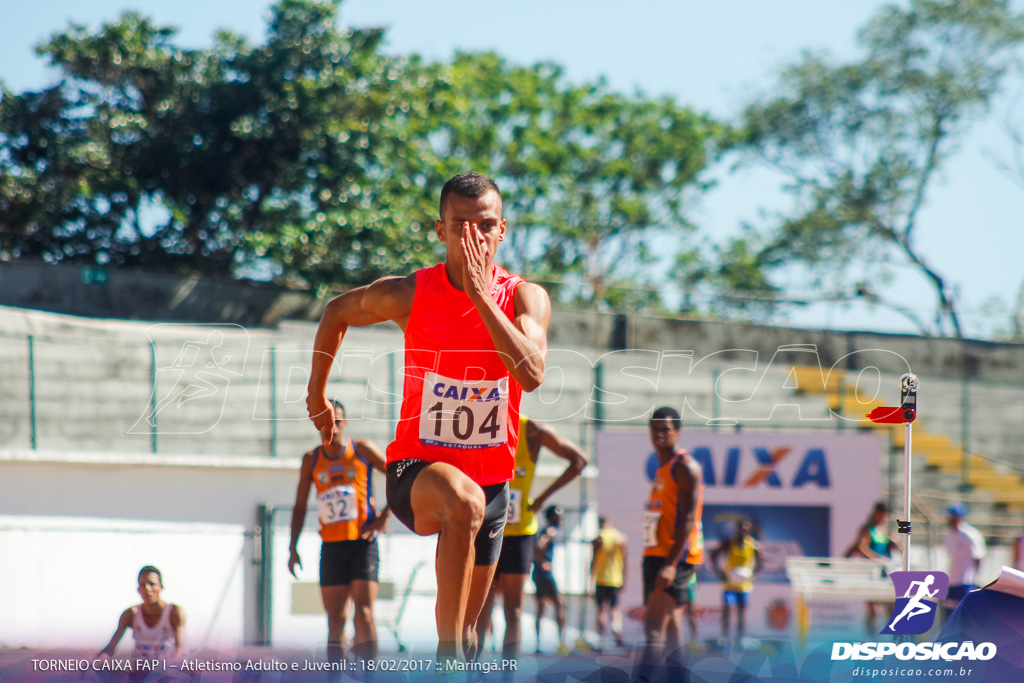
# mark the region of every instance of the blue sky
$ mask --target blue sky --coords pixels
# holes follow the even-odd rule
[[[354,26],[386,25],[389,51],[398,54],[416,53],[444,60],[455,50],[494,50],[517,64],[549,60],[561,64],[572,81],[605,77],[614,89],[630,92],[638,88],[650,95],[671,95],[683,104],[726,119],[734,117],[751,95],[767,92],[780,68],[798,58],[802,50],[826,51],[840,60],[856,57],[855,32],[883,3],[872,0],[857,2],[718,0],[641,0],[630,3],[590,0],[489,2],[398,0],[348,0],[342,4],[341,23]],[[1007,316],[982,313],[994,296],[1011,306],[1024,282],[1024,191],[998,170],[994,157],[1009,158],[1010,141],[1002,126],[1009,116],[1024,124],[1024,80],[1019,73],[1008,80],[990,115],[976,126],[934,184],[920,218],[922,250],[935,268],[958,286],[968,336],[987,336],[994,328],[1007,328]],[[268,2],[261,0],[148,2],[140,0],[40,0],[0,5],[0,80],[15,90],[42,88],[54,79],[32,47],[73,21],[95,27],[131,7],[180,30],[179,43],[191,47],[207,46],[215,29],[223,27],[261,41]],[[750,169],[734,172],[724,167],[717,171],[718,187],[692,207],[691,217],[707,240],[734,233],[743,220],[759,224],[761,212],[786,209],[788,201],[771,171]],[[822,304],[804,307],[777,321],[814,328],[914,331],[899,315],[861,305]],[[925,312],[932,310],[933,295],[920,276],[897,269],[891,286],[899,289],[910,307]]]

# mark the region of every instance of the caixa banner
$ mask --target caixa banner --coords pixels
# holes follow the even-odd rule
[[[761,433],[719,433],[687,429],[685,424],[676,446],[687,450],[701,467],[704,488],[702,521],[706,560],[698,572],[697,610],[702,637],[715,637],[720,630],[723,584],[708,560],[716,548],[730,539],[740,521],[749,521],[760,549],[761,568],[755,576],[747,608],[747,634],[754,637],[781,637],[794,633],[796,614],[785,568],[787,556],[838,557],[854,540],[880,494],[882,438],[874,434],[830,433],[813,434]],[[630,558],[643,556],[643,512],[658,464],[647,429],[637,428],[631,431],[598,432],[596,443],[598,509],[628,537]],[[839,634],[863,628],[863,606],[840,600],[811,606],[812,618],[819,617],[818,625]],[[628,583],[622,597],[628,608],[642,605],[640,581]]]

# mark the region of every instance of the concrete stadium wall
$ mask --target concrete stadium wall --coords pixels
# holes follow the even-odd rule
[[[735,358],[734,350],[755,350],[764,361],[783,347],[796,344],[814,345],[825,369],[837,364],[847,370],[864,367],[866,349],[882,349],[892,354],[881,370],[898,374],[902,372],[898,357],[907,358],[918,375],[1001,383],[1024,383],[1024,344],[922,337],[909,335],[801,329],[740,323],[674,319],[557,309],[554,313],[550,333],[551,346],[605,350],[618,348],[695,351],[698,358],[717,353],[721,359]],[[313,299],[307,292],[286,289],[263,283],[14,261],[0,263],[0,305],[85,316],[135,320],[205,323],[234,323],[246,326],[275,326],[285,319],[317,321],[326,301]]]
[[[271,543],[271,633],[274,646],[319,651],[326,637],[323,615],[294,613],[292,594],[294,580],[287,571],[289,527],[300,458],[80,452],[70,448],[58,451],[0,450],[0,556],[8,560],[0,563],[0,647],[100,649],[108,640],[123,609],[140,601],[135,589],[138,569],[151,563],[162,570],[166,599],[184,606],[187,618],[187,637],[193,652],[203,649],[232,651],[259,638],[260,543]],[[429,650],[434,639],[433,600],[436,590],[433,567],[436,539],[416,537],[395,519],[381,540],[381,580],[395,585],[397,595],[379,602],[379,622],[382,649],[397,650],[393,632],[403,591],[412,588],[412,602],[397,629],[404,645]],[[591,510],[580,516],[581,484],[577,480],[553,499],[573,511],[556,557],[556,571],[566,592],[584,592],[589,556],[585,542],[596,534],[596,514]],[[298,570],[299,582],[317,582],[320,544],[314,506],[311,502],[299,546],[303,567]],[[261,504],[277,508],[269,540],[260,536],[256,510]],[[546,465],[537,472],[536,490],[543,490],[562,470]],[[383,492],[383,477],[375,472],[375,490]],[[130,651],[131,636],[123,640],[121,651]],[[593,469],[581,486],[592,488]]]
[[[305,292],[289,290],[264,283],[238,281],[80,266],[20,262],[0,262],[0,305],[93,317],[136,320],[231,323],[246,325],[272,326],[285,317],[319,316],[318,304]]]

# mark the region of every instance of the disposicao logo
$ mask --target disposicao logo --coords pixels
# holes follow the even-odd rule
[[[894,585],[896,598],[891,618],[885,627],[880,631],[880,635],[916,635],[926,633],[933,625],[939,601],[945,599],[948,589],[949,579],[945,573],[936,571],[897,571],[890,574]]]

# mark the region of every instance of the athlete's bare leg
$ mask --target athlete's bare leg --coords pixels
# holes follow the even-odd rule
[[[536,618],[535,622],[536,626],[536,652],[541,653],[541,625],[546,603],[546,599],[537,596],[536,601]]]
[[[483,606],[477,619],[475,629],[478,636],[482,641],[489,629],[493,631],[492,614],[496,595],[503,581],[503,575],[493,580],[490,589],[485,598]],[[492,637],[497,637],[492,633]]]
[[[595,600],[595,620],[596,632],[598,637],[597,644],[597,649],[600,650],[604,644],[604,633],[606,629],[610,607],[605,603],[597,604]]]
[[[485,497],[482,488],[454,466],[444,463],[432,463],[422,469],[412,485],[410,495],[416,533],[423,536],[438,534],[436,569],[438,589],[436,611],[439,640],[437,654],[439,658],[457,658],[462,652],[462,640],[466,622],[468,604],[474,572],[474,539],[482,525],[485,507]],[[484,582],[476,607],[477,613],[482,603]]]
[[[477,631],[476,624],[489,593],[493,592],[494,575],[497,565],[497,561],[490,565],[473,567],[463,629],[463,645],[467,659],[474,659],[478,653],[482,631]]]
[[[611,631],[614,639],[618,647],[624,647],[625,643],[623,633],[623,621],[621,611],[617,606],[610,609],[611,615]]]
[[[666,630],[673,619],[677,606],[674,598],[663,590],[652,590],[648,596],[644,622],[645,646],[641,661],[640,673],[641,677],[651,678],[658,667],[664,663],[666,652]],[[676,621],[675,630],[678,638],[679,625]]]
[[[363,659],[374,659],[377,654],[377,636],[375,622],[373,615],[373,603],[376,598],[378,589],[378,583],[373,581],[357,580],[351,583],[351,595],[355,606],[354,619],[355,631],[352,648],[354,654]]]
[[[503,644],[503,659],[514,659],[518,654],[521,635],[521,619],[525,585],[528,574],[503,574],[501,578],[506,627]]]
[[[564,601],[560,592],[556,592],[553,601],[555,612],[556,623],[560,647],[564,645],[565,610]]]
[[[322,599],[328,622],[328,632],[327,655],[328,661],[334,662],[341,661],[347,654],[344,632],[346,620],[345,612],[350,594],[350,586],[344,585],[342,586],[321,586]]]

